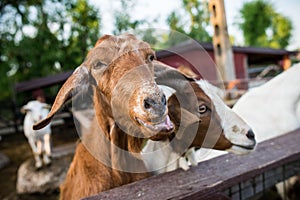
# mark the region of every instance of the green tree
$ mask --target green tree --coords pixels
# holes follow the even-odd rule
[[[131,0],[121,0],[121,8],[117,10],[113,11],[115,12],[114,18],[115,16],[115,21],[114,26],[115,24],[115,29],[113,30],[113,34],[117,35],[125,31],[127,31],[131,29],[135,29],[142,24],[146,22],[143,20],[133,20],[130,14],[130,11],[134,8],[135,4],[135,2]]]
[[[161,40],[159,34],[157,33],[157,29],[153,29],[152,26],[156,21],[158,19],[147,19],[137,20],[132,18],[131,14],[135,7],[136,3],[135,1],[131,0],[121,0],[120,3],[120,8],[114,10],[114,27],[113,34],[117,35],[127,31],[129,31],[134,34],[139,38],[149,43],[152,47],[152,48],[156,48],[160,49],[161,47]],[[146,27],[150,27],[151,28],[146,28]]]
[[[274,17],[272,19],[272,28],[271,26],[272,32],[272,37],[270,40],[270,47],[277,48],[284,48],[288,46],[289,42],[290,39],[292,35],[291,34],[293,27],[292,23],[288,18],[281,15],[277,13],[274,13]]]
[[[93,6],[88,4],[87,0],[77,0],[72,4],[71,4],[69,9],[67,9],[67,15],[71,17],[71,31],[70,36],[68,39],[68,44],[65,48],[67,53],[65,57],[64,63],[68,65],[64,67],[66,68],[73,69],[80,64],[81,64],[89,49],[91,49],[96,42],[100,35],[100,21],[99,10]]]
[[[65,0],[12,1],[10,1],[5,1],[0,3],[0,28],[1,40],[0,61],[1,81],[0,90],[3,91],[0,96],[0,100],[9,97],[10,91],[6,89],[13,83],[45,76],[69,69],[73,69],[81,63],[87,52],[93,45],[99,36],[100,20],[97,9],[90,5],[84,0],[75,0],[71,1]]]
[[[183,21],[185,15],[178,14],[181,12],[175,11],[171,12],[167,19],[167,23],[169,24],[170,29],[183,33],[196,40],[203,42],[210,42],[212,41],[212,37],[210,35],[207,30],[210,25],[209,18],[209,14],[208,3],[209,2],[205,1],[200,2],[199,0],[182,0],[182,4],[184,9],[184,13],[185,13],[189,16],[188,22]],[[189,24],[189,26],[186,25]]]
[[[244,4],[240,11],[241,21],[237,23],[243,32],[244,39],[245,41],[245,45],[263,47],[282,48],[286,47],[291,36],[292,24],[290,20],[286,17],[276,12],[273,6],[270,2],[263,0],[256,0]]]

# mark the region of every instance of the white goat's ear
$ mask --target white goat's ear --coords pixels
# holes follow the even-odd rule
[[[50,109],[52,107],[48,104],[44,103],[43,106],[44,109]]]
[[[80,92],[88,88],[89,84],[94,82],[96,81],[90,78],[91,77],[89,72],[87,68],[83,66],[79,66],[73,73],[66,81],[61,88],[58,93],[55,100],[53,105],[47,117],[41,121],[33,125],[33,129],[36,130],[40,129],[44,127],[49,124],[54,115],[62,108],[64,104],[74,96]]]
[[[27,112],[31,110],[30,107],[29,109],[27,105],[25,105],[20,109],[21,113],[25,114]]]

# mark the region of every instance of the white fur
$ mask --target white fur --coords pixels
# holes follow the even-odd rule
[[[296,64],[286,71],[280,74],[263,85],[259,87],[255,88],[244,95],[239,100],[235,105],[233,109],[251,125],[256,134],[257,142],[260,142],[271,139],[297,129],[300,128],[300,64]],[[284,184],[279,182],[276,186],[282,198],[285,199],[283,190]],[[292,176],[288,181],[287,185],[294,182],[296,178]]]
[[[162,89],[166,97],[166,99],[169,99],[170,97],[171,96],[177,91],[172,88],[164,85],[158,85],[159,88]]]
[[[22,110],[26,112],[26,115],[24,121],[24,133],[27,138],[30,145],[34,154],[36,167],[39,168],[42,166],[42,161],[40,155],[41,157],[43,154],[43,159],[45,164],[49,164],[51,162],[50,158],[51,154],[51,148],[50,139],[51,129],[50,124],[43,128],[39,130],[33,130],[32,126],[39,121],[43,119],[48,115],[49,111],[49,107],[47,104],[39,102],[40,101],[34,100],[36,101],[31,101],[22,107]]]
[[[141,153],[143,159],[148,170],[157,173],[161,173],[174,170],[178,168],[181,168],[185,170],[189,169],[189,165],[197,165],[199,155],[200,151],[197,155],[193,148],[188,150],[182,158],[181,155],[176,154],[171,147],[168,142],[147,141],[147,143]],[[254,142],[249,140],[246,136],[246,132],[251,128],[237,115],[223,102],[214,86],[204,80],[197,81],[199,86],[206,94],[212,101],[220,118],[222,119],[222,125],[225,136],[228,139],[233,143],[246,146],[250,145]],[[176,91],[174,89],[165,86],[160,86],[168,98]],[[236,153],[246,153],[241,149],[237,149],[239,148],[234,146],[228,151],[232,151]],[[238,127],[239,131],[235,132],[232,131],[234,126]],[[201,158],[205,158],[202,155]]]
[[[300,64],[296,64],[286,71],[280,74],[264,84],[249,91],[240,98],[233,108],[233,111],[243,118],[253,129],[255,133],[256,141],[261,142],[281,135],[300,128]],[[202,149],[195,153],[199,161],[207,160],[226,153],[214,150],[209,150],[210,153],[203,159],[200,158]]]
[[[246,121],[251,126],[255,133],[257,142],[261,142],[278,136],[296,129],[300,127],[300,64],[296,64],[290,69],[274,78],[262,86],[255,88],[243,95],[233,108],[233,111]],[[209,83],[205,81],[198,81],[199,86],[203,89],[210,98],[215,100],[213,102],[220,117],[224,119],[223,126],[224,130],[229,130],[232,126],[232,122],[236,122],[240,118],[233,114],[228,107],[223,106],[223,101],[219,98],[217,93]],[[202,148],[195,152],[191,152],[198,162],[211,159],[221,155],[226,154],[226,152]],[[238,135],[230,133],[230,131],[225,131],[225,136],[233,141],[240,139]],[[246,126],[244,130],[248,130]]]
[[[233,110],[245,120],[253,129],[255,133],[256,141],[260,142],[271,139],[297,129],[300,128],[300,64],[296,64],[286,71],[280,74],[264,84],[249,91],[240,98],[238,102],[234,105]],[[198,162],[211,159],[224,154],[227,152],[223,152],[214,150],[201,149],[195,152]],[[282,183],[275,185],[283,198],[283,184]],[[204,156],[202,155],[202,151],[210,152]],[[290,180],[294,181],[294,177]]]
[[[280,74],[268,82],[261,86],[253,89],[241,97],[234,107],[233,110],[241,116],[246,122],[250,124],[256,134],[256,138],[258,142],[264,141],[294,130],[300,127],[300,64],[298,64],[293,66],[288,70]]]
[[[222,121],[222,125],[225,136],[228,140],[234,144],[237,144],[247,146],[249,145],[249,140],[246,136],[245,138],[246,133],[250,130],[249,124],[245,123],[243,119],[229,108],[220,97],[214,88],[211,84],[204,80],[199,80],[201,81],[197,81],[198,84],[203,91],[209,96],[212,101],[219,116]],[[239,131],[234,132],[233,129],[237,129]]]

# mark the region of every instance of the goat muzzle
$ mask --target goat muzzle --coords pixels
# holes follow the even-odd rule
[[[136,118],[136,121],[142,126],[154,134],[149,138],[152,139],[161,140],[159,139],[163,136],[165,137],[167,136],[174,131],[174,125],[171,121],[168,115],[166,115],[166,116],[163,121],[162,121],[158,123],[147,122],[140,119],[141,118]]]

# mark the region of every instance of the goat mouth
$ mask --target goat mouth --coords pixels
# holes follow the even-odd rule
[[[239,149],[250,151],[254,150],[256,145],[256,143],[254,143],[250,145],[242,145],[236,144],[232,144],[234,148],[235,147]]]
[[[136,116],[136,121],[141,125],[152,132],[159,133],[164,132],[169,133],[173,131],[174,130],[174,126],[170,119],[168,115],[167,115],[163,121],[157,123],[153,123],[144,121],[137,117]]]

